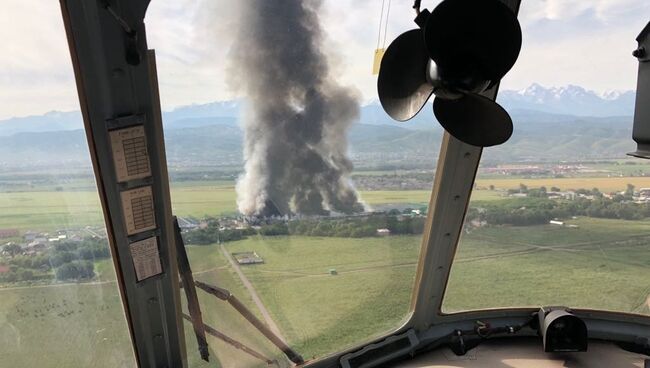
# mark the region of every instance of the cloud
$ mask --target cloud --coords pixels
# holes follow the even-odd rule
[[[0,13],[0,39],[2,39],[2,57],[0,57],[0,118],[18,115],[36,114],[55,109],[79,109],[73,74],[59,3],[55,1],[29,0],[3,0],[3,9]]]
[[[520,58],[510,74],[504,79],[503,88],[522,88],[534,82],[549,85],[577,84],[593,90],[620,89],[634,89],[636,81],[636,61],[629,55],[636,45],[634,38],[647,22],[650,11],[650,2],[646,0],[523,0],[520,11],[520,19],[524,35],[524,44]],[[229,85],[225,59],[233,38],[234,25],[238,21],[236,0],[152,0],[146,19],[149,46],[156,49],[162,103],[164,109],[187,104],[234,98],[233,85]],[[0,119],[11,116],[38,114],[51,110],[68,110],[79,109],[70,59],[58,2],[38,0],[4,0],[0,20],[0,36],[3,40],[3,56],[0,60]],[[323,0],[324,27],[327,33],[327,52],[342,83],[353,86],[362,92],[364,99],[375,98],[376,78],[370,73],[379,29],[379,20],[382,0]],[[385,0],[385,4],[392,3],[385,42],[390,43],[399,33],[415,27],[411,1]],[[426,1],[422,3],[432,9],[439,1]]]
[[[635,0],[531,0],[529,1],[522,1],[520,12],[520,19],[525,26],[543,19],[552,20],[570,20],[583,15],[588,14],[598,21],[605,23],[618,20],[623,21],[638,14],[641,11],[646,10],[645,15],[650,6],[647,2]]]

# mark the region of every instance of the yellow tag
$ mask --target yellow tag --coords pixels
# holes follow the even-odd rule
[[[380,48],[382,49],[377,49],[375,50],[373,68],[373,75],[377,75],[379,73],[381,62],[382,59],[386,50],[385,48]]]

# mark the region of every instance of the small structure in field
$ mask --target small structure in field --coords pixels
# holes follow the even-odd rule
[[[238,263],[240,265],[262,264],[265,261],[254,251],[250,252],[238,252],[232,253],[232,255]]]
[[[328,270],[329,274],[333,276],[338,275],[338,273],[336,269],[333,268]]]
[[[377,229],[377,234],[381,236],[387,236],[391,234],[390,230],[386,228],[379,228],[381,229]]]
[[[564,222],[556,220],[552,220],[548,222],[550,223],[549,224],[553,225],[564,226]]]

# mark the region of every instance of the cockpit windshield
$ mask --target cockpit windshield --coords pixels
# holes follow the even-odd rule
[[[620,5],[613,4],[582,8],[576,3],[541,17],[535,10],[552,11],[549,7],[522,2],[520,14],[526,45],[510,78],[503,81],[497,101],[506,107],[513,117],[515,129],[512,138],[501,146],[484,150],[460,242],[447,288],[442,311],[446,313],[489,308],[536,307],[543,305],[564,305],[576,308],[599,309],[650,315],[650,257],[648,217],[650,213],[650,163],[625,155],[636,149],[631,137],[636,70],[635,59],[630,56],[635,47],[634,37],[647,21],[648,5],[641,0]]]
[[[306,360],[327,355],[398,328],[409,314],[418,257],[442,130],[432,124],[432,113],[410,124],[398,125],[388,119],[376,99],[376,77],[371,74],[378,27],[381,34],[378,49],[403,29],[412,25],[413,11],[410,6],[370,2],[342,7],[340,1],[310,2],[220,2],[182,6],[158,0],[149,9],[150,44],[161,53],[185,51],[184,60],[159,60],[161,99],[172,105],[187,104],[179,90],[193,90],[210,103],[173,109],[164,116],[174,212],[179,218],[195,281],[228,290],[277,336]],[[280,351],[227,302],[198,290],[204,323],[263,355],[263,360],[222,341],[210,345],[224,366],[250,366],[266,359],[274,360]],[[190,33],[182,26],[173,29],[194,47],[190,51],[163,36],[169,33],[166,15],[175,12],[198,21]],[[188,342],[195,344],[190,324],[186,324]],[[183,85],[183,79],[200,80],[200,85]],[[206,69],[213,73],[207,78],[200,76]]]
[[[105,0],[93,5],[64,4],[63,9],[82,105],[86,84],[111,79],[90,102],[105,106],[84,122],[73,94],[75,86],[59,8],[14,0],[10,12],[0,12],[0,34],[16,58],[0,57],[0,343],[0,366],[80,366],[109,367],[137,365],[146,354],[162,359],[170,345],[180,358],[185,347],[189,367],[287,367],[346,352],[353,354],[391,334],[402,334],[395,349],[411,353],[435,322],[464,311],[552,306],[650,315],[650,163],[624,154],[635,150],[631,136],[637,62],[631,55],[636,34],[647,22],[650,6],[646,0],[606,2],[524,1],[518,11],[524,45],[514,69],[493,79],[454,80],[479,92],[447,89],[434,61],[425,60],[421,78],[446,99],[447,106],[471,94],[474,103],[495,106],[486,96],[498,89],[497,101],[513,119],[514,133],[505,144],[484,149],[478,166],[448,167],[449,141],[481,154],[481,149],[449,133],[436,121],[430,101],[408,122],[396,123],[379,102],[377,74],[391,39],[415,27],[413,1],[332,0],[304,1],[152,0],[146,14],[146,37],[130,28],[131,8]],[[448,219],[442,209],[451,211],[458,229],[473,179],[474,183],[459,242],[437,239],[456,236],[433,226]],[[123,66],[107,69],[102,49],[124,43],[106,28],[125,38]],[[513,21],[503,28],[520,30],[512,11],[520,2],[503,0],[486,6]],[[464,180],[464,200],[439,189],[444,176]],[[145,93],[147,102],[123,116],[113,98],[126,106]],[[169,196],[179,241],[168,240]],[[134,134],[116,143],[95,143],[123,129]],[[183,323],[185,346],[177,338],[172,322]],[[73,39],[83,27],[92,27],[93,38]],[[532,323],[496,328],[514,334]],[[110,182],[114,196],[107,196],[106,182],[122,175],[132,179]],[[196,331],[198,309],[207,344]],[[153,51],[145,55],[137,50],[145,41]],[[143,197],[121,196],[148,188]],[[455,330],[457,339],[466,353],[461,329]],[[159,91],[163,119],[155,108]],[[363,351],[370,360],[380,349]],[[506,46],[518,46],[517,33]],[[183,291],[177,288],[177,262]],[[97,38],[102,48],[87,47]],[[20,26],[30,31],[16,38]]]

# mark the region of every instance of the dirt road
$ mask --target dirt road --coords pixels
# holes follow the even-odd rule
[[[220,244],[220,247],[224,255],[229,261],[233,268],[244,285],[248,291],[251,297],[261,313],[266,323],[271,330],[279,337],[286,342],[286,341],[282,335],[279,328],[264,305],[261,299],[254,288],[251,282],[247,278],[242,271],[239,265],[228,252],[223,244]]]

